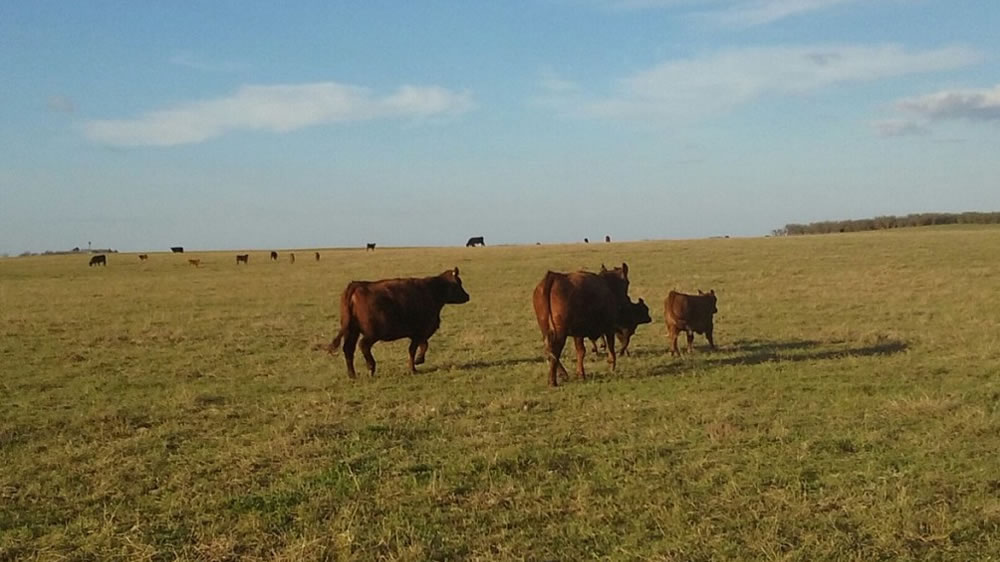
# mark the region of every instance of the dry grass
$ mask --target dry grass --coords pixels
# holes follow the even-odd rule
[[[0,261],[0,559],[201,560],[651,559],[655,560],[996,559],[1000,550],[1000,386],[998,382],[1000,295],[1000,228],[933,228],[817,237],[511,247],[324,251],[322,261],[268,262],[266,252],[251,252],[249,266],[236,266],[233,253],[153,254],[142,264],[135,255],[110,255],[108,268],[88,268],[82,256],[18,258]],[[645,296],[656,323],[641,327],[617,373],[589,357],[589,381],[548,389],[530,301],[533,286],[546,270],[594,269],[626,261],[631,265],[632,297]],[[447,308],[420,375],[406,375],[404,342],[376,345],[380,377],[347,381],[343,361],[311,349],[334,334],[339,292],[349,280],[432,274],[459,265],[472,302]],[[717,351],[674,360],[667,355],[661,303],[669,289],[717,289]]]

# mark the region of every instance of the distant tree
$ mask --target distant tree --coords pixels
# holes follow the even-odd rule
[[[1000,224],[1000,212],[964,212],[959,214],[953,213],[916,213],[903,216],[886,215],[865,219],[833,221],[823,221],[804,224],[787,224],[784,229],[779,229],[772,231],[773,236],[782,231],[784,235],[819,234],[830,233],[855,232],[921,226],[956,224]]]

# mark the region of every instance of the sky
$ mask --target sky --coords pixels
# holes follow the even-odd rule
[[[788,223],[937,211],[1000,211],[1000,3],[995,0],[554,0],[211,2],[40,1],[0,3],[0,254],[92,246],[132,251],[310,247],[456,245],[477,234],[489,244],[567,242],[610,235],[617,240],[763,235]]]

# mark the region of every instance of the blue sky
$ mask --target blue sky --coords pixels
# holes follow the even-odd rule
[[[1000,1],[983,0],[513,0],[453,2],[206,2],[5,2],[0,14],[0,252],[109,246],[122,250],[162,250],[173,244],[202,249],[380,245],[453,245],[477,234],[494,244],[573,241],[611,234],[616,240],[764,234],[787,223],[927,211],[1000,210]]]

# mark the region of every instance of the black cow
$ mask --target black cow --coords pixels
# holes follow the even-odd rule
[[[475,237],[470,237],[466,243],[466,247],[485,246],[484,237],[482,236],[477,236]]]
[[[247,264],[248,266],[248,259],[249,255],[247,254],[244,254],[240,255],[236,255],[236,261],[237,265],[241,263]]]
[[[369,251],[375,251],[376,247],[376,243],[367,243],[366,246],[366,252]]]
[[[277,261],[278,259],[278,253],[275,251],[271,251],[270,254],[270,259],[273,261]]]
[[[91,258],[89,262],[89,267],[96,265],[107,266],[107,260],[105,255],[96,255]]]
[[[180,246],[175,246],[177,247],[172,247],[170,248],[172,253],[184,253],[184,248]]]

